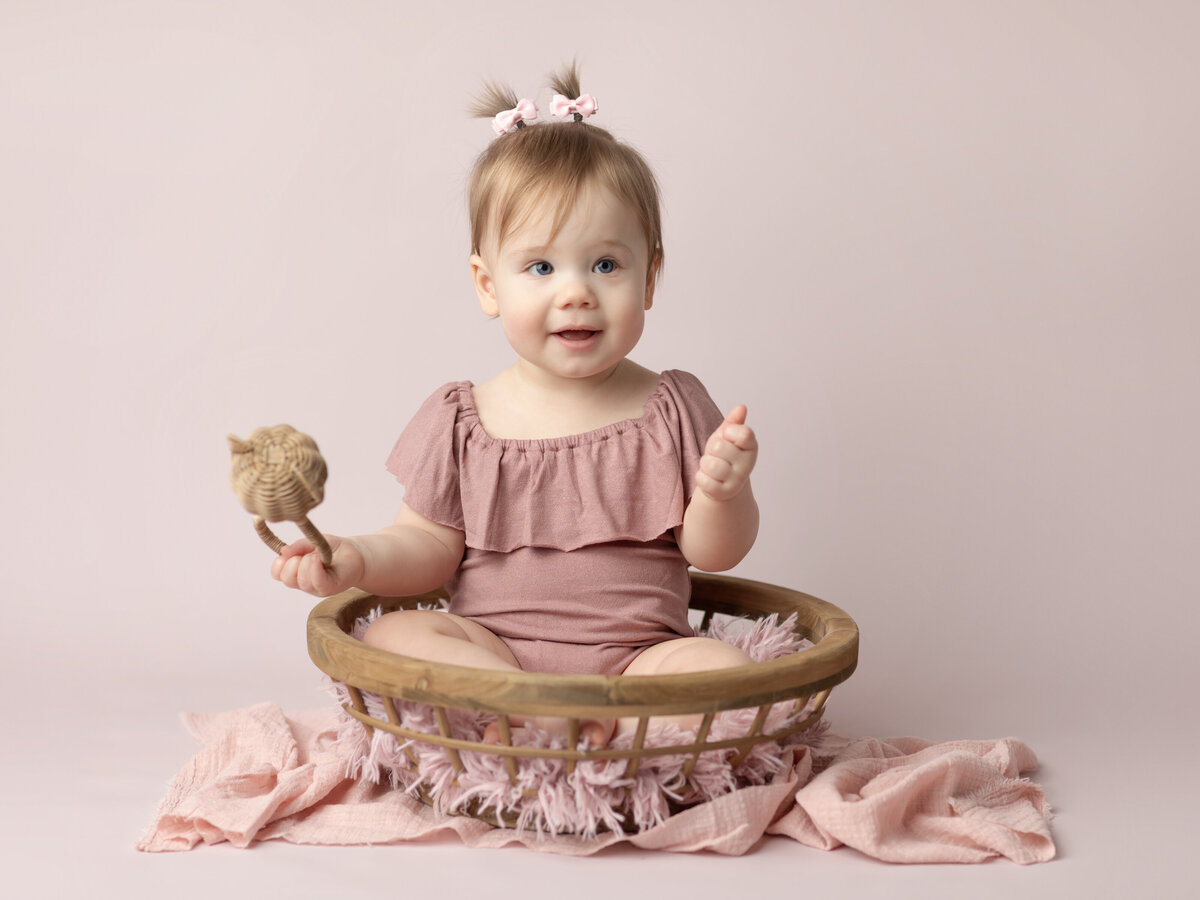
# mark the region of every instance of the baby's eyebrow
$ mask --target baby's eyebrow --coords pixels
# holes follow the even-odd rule
[[[514,246],[508,252],[515,256],[538,256],[548,254],[553,248],[553,244],[546,244],[544,245],[532,245]]]
[[[627,244],[620,240],[614,239],[599,241],[596,246],[616,249],[628,252],[632,252],[632,249]]]
[[[508,256],[531,259],[550,255],[556,251],[560,252],[564,249],[555,242],[544,244],[517,245],[503,251],[504,255]],[[596,241],[589,244],[589,249],[595,252],[605,252],[611,250],[621,251],[627,254],[633,254],[630,246],[621,240],[613,238]]]

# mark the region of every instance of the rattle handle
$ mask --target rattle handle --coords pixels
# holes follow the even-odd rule
[[[327,567],[331,566],[332,556],[331,549],[326,539],[307,517],[302,517],[296,524],[319,552],[323,564]],[[255,530],[264,543],[276,553],[280,553],[286,545],[270,529],[265,519],[259,516],[254,516],[254,523]]]

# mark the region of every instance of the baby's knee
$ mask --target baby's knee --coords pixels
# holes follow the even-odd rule
[[[396,653],[407,654],[414,648],[420,646],[425,638],[433,634],[445,634],[447,629],[455,627],[452,619],[443,613],[423,610],[399,610],[384,614],[369,625],[362,636],[362,641],[368,645]]]
[[[744,651],[727,643],[711,638],[692,637],[670,642],[663,648],[662,655],[654,661],[651,674],[679,674],[728,668],[749,664],[753,661]]]
[[[391,612],[383,615],[369,624],[360,639],[367,645],[384,649],[390,649],[395,637],[401,626],[398,620],[402,612]]]
[[[694,671],[728,668],[749,664],[752,662],[751,658],[741,649],[725,642],[711,638],[694,638],[692,643],[681,651],[684,656],[684,663]]]

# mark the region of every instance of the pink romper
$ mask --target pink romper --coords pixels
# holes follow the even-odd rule
[[[405,487],[405,504],[430,520],[463,531],[466,545],[461,566],[447,583],[452,612],[478,622],[506,642],[525,671],[617,675],[647,646],[693,633],[686,617],[690,592],[688,565],[672,535],[695,488],[694,478],[706,441],[724,418],[700,382],[689,373],[664,371],[641,416],[581,434],[541,440],[496,439],[484,432],[474,404],[470,381],[454,382],[435,390],[405,429],[387,460],[387,467]]]

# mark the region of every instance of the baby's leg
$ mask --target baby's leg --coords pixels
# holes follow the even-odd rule
[[[637,656],[624,671],[624,675],[665,675],[714,670],[750,664],[754,661],[743,651],[729,644],[710,638],[692,637],[666,641],[649,647]],[[702,713],[670,716],[654,717],[650,723],[671,722],[683,730],[696,730],[703,719]],[[623,718],[618,722],[617,733],[623,734],[635,732],[638,722],[637,718]]]
[[[486,628],[471,620],[446,612],[422,610],[403,610],[385,614],[370,625],[363,636],[364,643],[387,651],[434,662],[503,671],[522,671],[517,659],[504,641]],[[616,723],[588,720],[580,723],[580,737],[588,747],[603,747],[607,742]],[[552,717],[531,718],[510,716],[511,724],[520,727],[532,723],[554,735],[566,736],[568,732],[566,720]],[[500,744],[500,732],[498,724],[492,723],[486,727],[483,738],[486,743]]]

